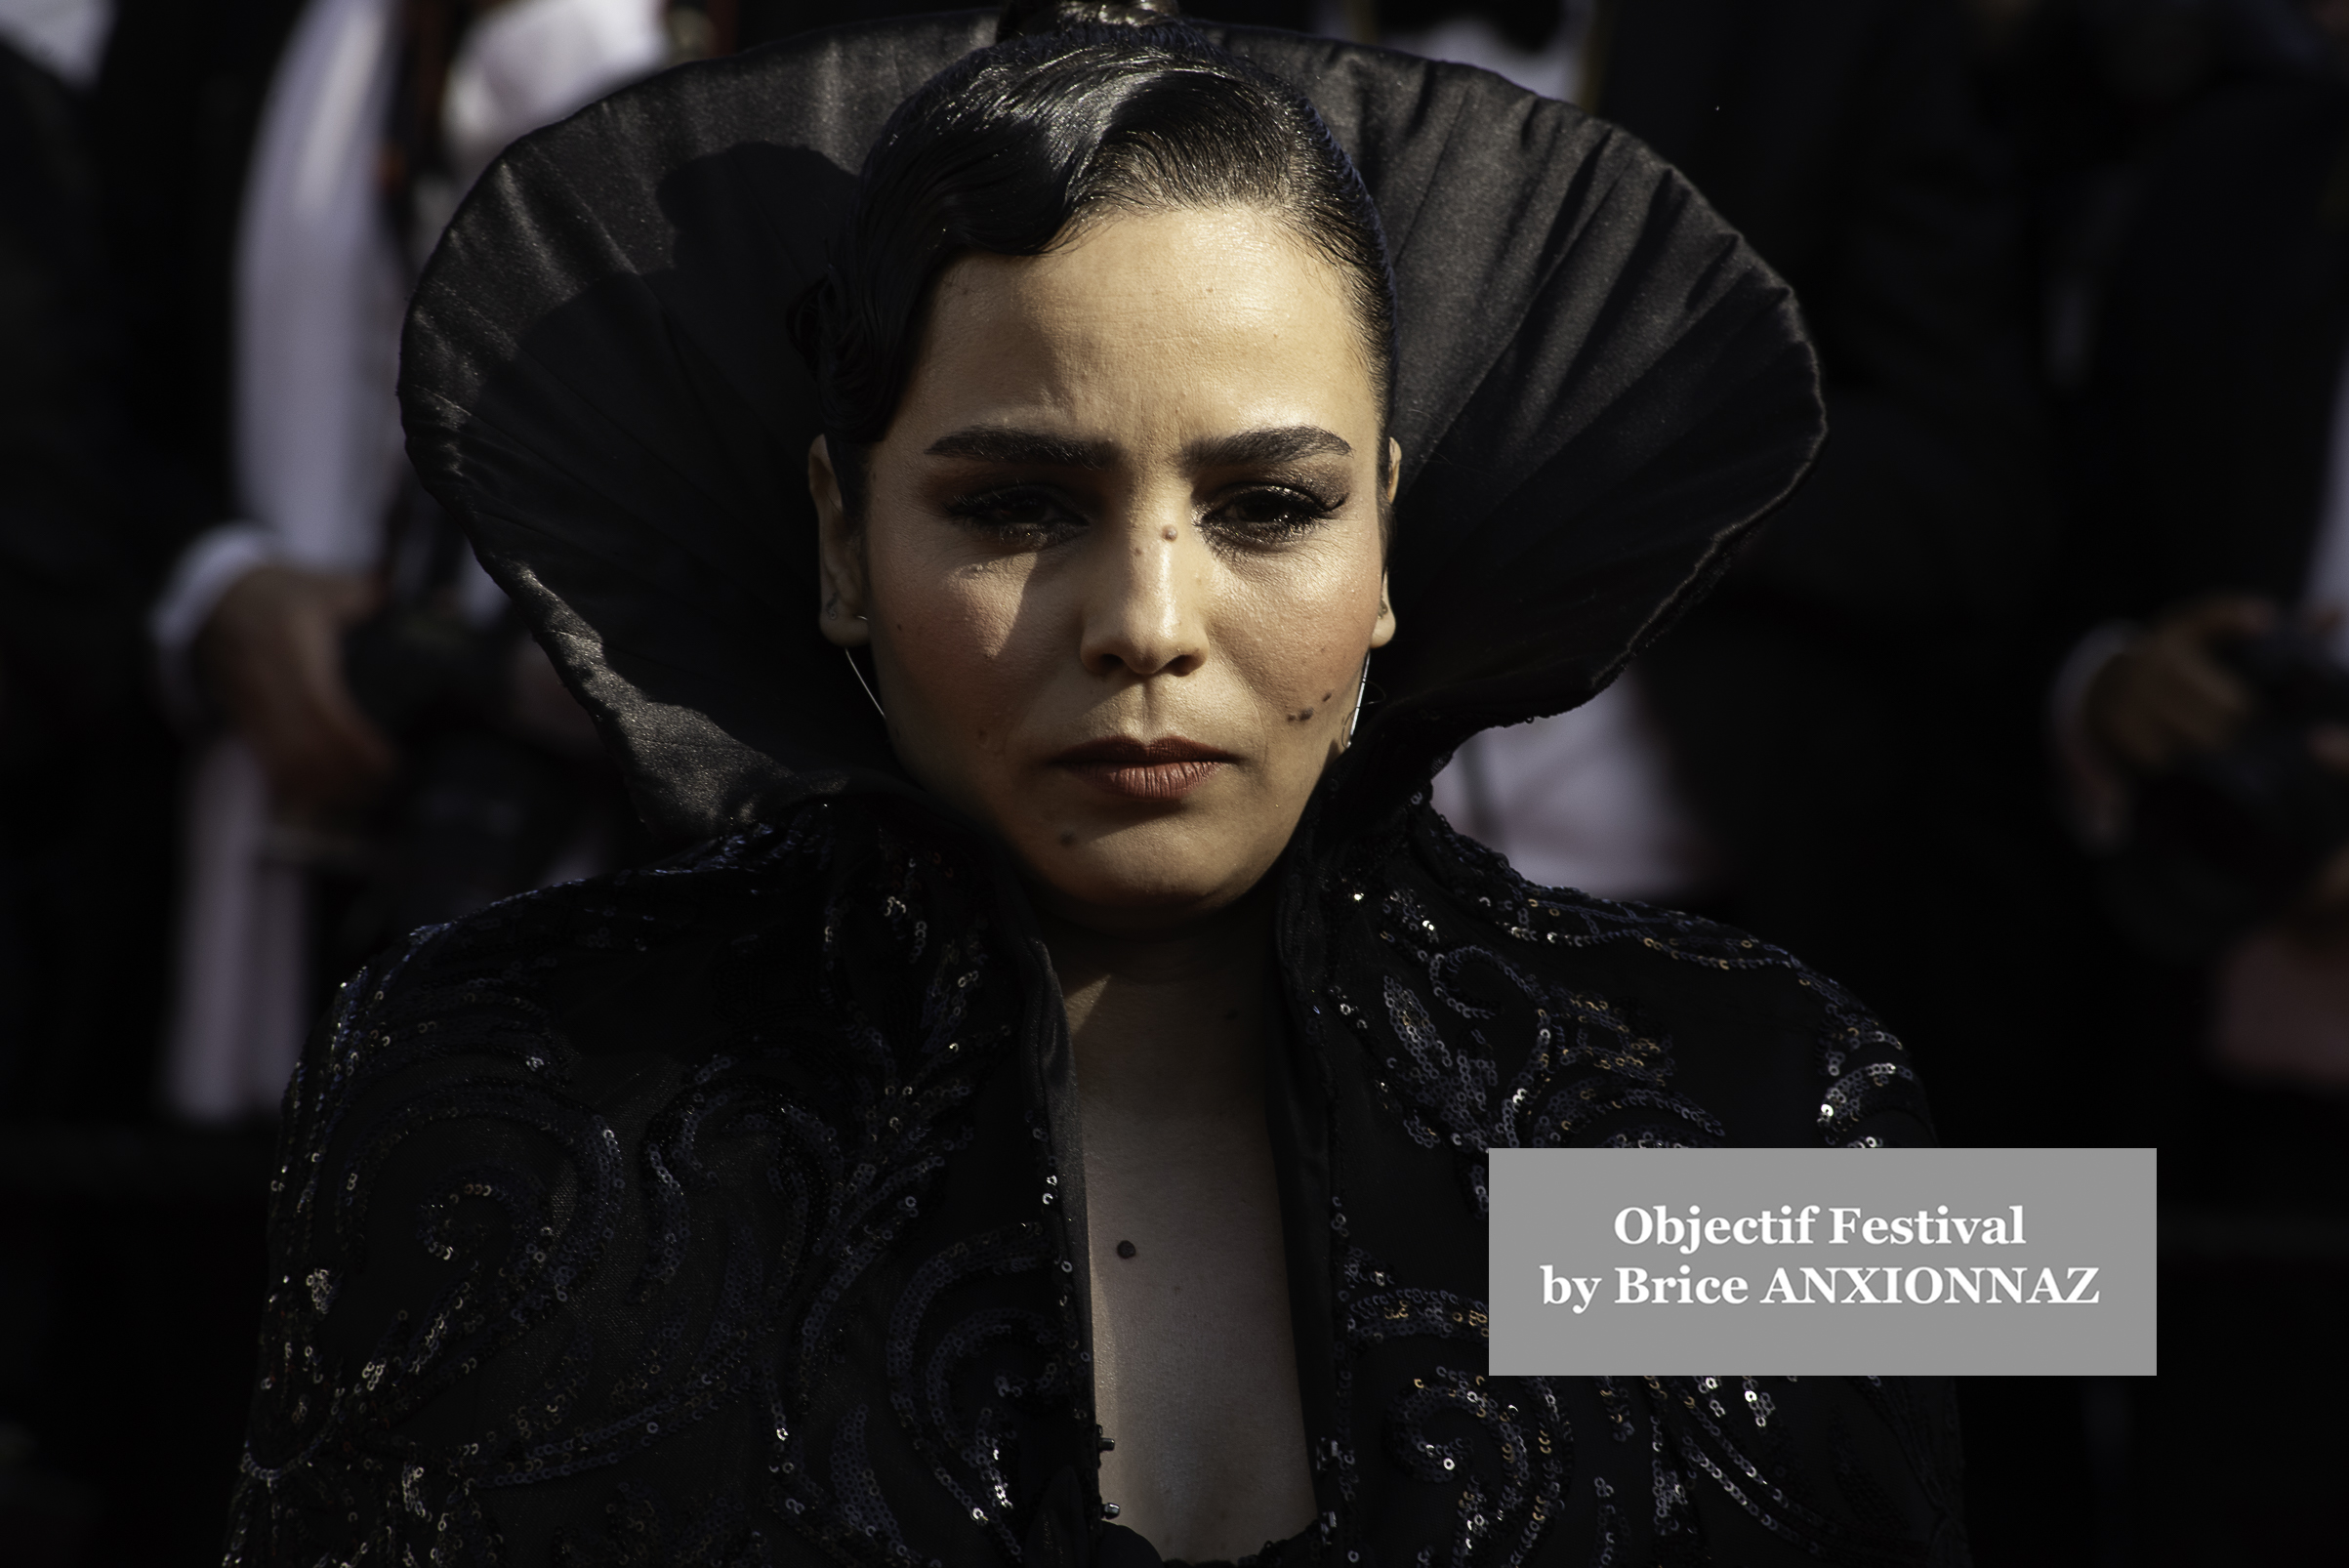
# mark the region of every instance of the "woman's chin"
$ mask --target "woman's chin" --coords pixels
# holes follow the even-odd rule
[[[1108,826],[1056,825],[1017,846],[1039,904],[1053,915],[1092,928],[1129,934],[1174,929],[1214,913],[1245,895],[1279,857],[1279,842],[1260,843],[1257,825],[1225,820],[1182,820],[1191,813],[1174,812],[1151,820]]]

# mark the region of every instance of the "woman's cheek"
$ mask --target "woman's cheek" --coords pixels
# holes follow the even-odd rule
[[[904,669],[917,687],[927,745],[936,763],[968,775],[965,784],[984,791],[992,781],[984,777],[1004,757],[1031,690],[1044,676],[1013,642],[1018,622],[1019,584],[1004,573],[934,576],[896,598],[888,629]]]
[[[1327,726],[1349,716],[1377,613],[1377,578],[1350,571],[1308,573],[1266,594],[1237,620],[1249,647],[1242,658],[1277,729],[1290,733],[1307,732],[1318,742]]]

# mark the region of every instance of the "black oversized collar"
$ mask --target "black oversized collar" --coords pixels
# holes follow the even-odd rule
[[[991,14],[962,13],[841,28],[656,77],[522,141],[481,180],[418,288],[403,347],[401,393],[411,455],[600,724],[648,821],[687,842],[774,816],[799,799],[861,785],[907,788],[853,676],[814,628],[814,530],[804,455],[818,427],[809,377],[786,336],[787,309],[822,267],[867,147],[894,106],[937,70],[994,36]],[[1704,589],[1739,537],[1790,491],[1822,438],[1815,366],[1788,290],[1676,174],[1617,129],[1469,68],[1278,31],[1207,26],[1202,31],[1305,92],[1354,159],[1382,215],[1399,295],[1395,433],[1405,451],[1390,582],[1402,634],[1376,657],[1361,738],[1331,779],[1330,819],[1341,830],[1384,818],[1471,732],[1580,704]]]

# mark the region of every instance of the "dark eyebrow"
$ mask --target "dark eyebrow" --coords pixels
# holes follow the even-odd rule
[[[996,464],[1098,471],[1113,467],[1119,455],[1114,443],[1079,441],[1038,433],[994,427],[976,427],[945,434],[927,447],[926,455],[968,459]]]
[[[1121,456],[1113,442],[1083,441],[1039,433],[995,427],[973,427],[939,437],[925,450],[927,455],[1007,465],[1096,471],[1112,468]],[[1323,455],[1350,456],[1352,445],[1331,431],[1311,426],[1266,428],[1206,438],[1188,444],[1183,455],[1196,468],[1232,468],[1271,464]]]
[[[1321,455],[1348,456],[1353,451],[1349,443],[1334,433],[1314,426],[1297,426],[1260,429],[1194,441],[1185,449],[1185,457],[1194,467],[1214,469],[1273,464]]]

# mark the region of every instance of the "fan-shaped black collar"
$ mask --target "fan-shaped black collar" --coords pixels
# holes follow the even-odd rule
[[[482,179],[428,267],[408,319],[400,388],[411,456],[602,727],[649,822],[681,839],[727,831],[816,791],[906,785],[878,721],[838,651],[816,633],[814,516],[804,484],[806,447],[817,429],[812,385],[786,333],[788,308],[822,267],[868,145],[896,105],[934,72],[995,35],[992,12],[845,27],[654,78],[521,142]],[[1468,733],[1570,708],[1590,696],[1708,584],[1741,535],[1788,494],[1823,437],[1816,369],[1788,290],[1677,175],[1619,130],[1473,69],[1283,32],[1206,26],[1204,33],[1300,87],[1355,160],[1383,216],[1400,298],[1396,433],[1405,452],[1390,576],[1400,634],[1373,662],[1374,706],[1327,787],[1333,827],[1385,811],[1419,787]]]

